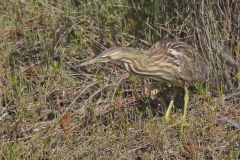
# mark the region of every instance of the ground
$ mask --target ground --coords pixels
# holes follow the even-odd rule
[[[64,1],[46,0],[37,2],[21,0],[0,2],[0,42],[0,103],[0,159],[129,159],[240,159],[240,91],[238,84],[237,70],[233,67],[228,68],[226,61],[236,65],[240,57],[239,29],[239,4],[221,4],[224,2],[210,2],[202,0],[200,6],[196,3],[153,1],[146,4],[142,1],[114,0],[90,1]],[[171,114],[171,119],[168,123],[162,118],[171,97],[173,88],[138,76],[129,74],[117,64],[100,64],[89,66],[79,67],[80,63],[98,54],[106,48],[113,46],[128,46],[146,49],[162,37],[178,38],[187,41],[202,53],[207,53],[207,57],[217,66],[224,70],[225,78],[214,79],[213,83],[217,84],[217,88],[200,86],[191,91],[187,119],[188,125],[182,128],[181,124],[182,106],[181,98],[177,100],[175,109]],[[223,52],[227,58],[219,63],[212,58],[217,56]],[[229,54],[226,50],[219,51],[219,46],[230,45]],[[217,73],[221,74],[220,69],[216,67]],[[194,7],[200,7],[199,12]]]

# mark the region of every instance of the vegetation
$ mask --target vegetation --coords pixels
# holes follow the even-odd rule
[[[240,80],[238,71],[240,56],[240,4],[237,0],[215,1],[199,0],[201,1],[129,0],[68,0],[64,1],[50,0],[35,1],[31,0],[13,0],[11,1],[0,1],[0,120],[0,159],[7,159],[236,159],[240,159],[240,90],[238,86]],[[171,120],[167,125],[161,118],[171,95],[170,88],[163,84],[156,84],[146,79],[129,75],[115,64],[106,64],[90,66],[82,68],[78,67],[79,63],[98,54],[103,50],[111,46],[127,46],[143,48],[148,48],[157,41],[164,38],[173,38],[185,41],[192,45],[202,53],[212,66],[212,71],[206,86],[200,85],[192,93],[190,100],[188,118],[189,126],[181,130],[179,123],[181,112],[181,108],[176,107]]]

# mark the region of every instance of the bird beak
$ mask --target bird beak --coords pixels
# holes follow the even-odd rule
[[[94,58],[86,61],[80,64],[80,67],[88,65],[97,63],[102,62],[108,62],[109,60],[110,59],[106,57],[102,57],[98,56]]]
[[[99,63],[99,57],[95,57],[95,58],[88,60],[80,64],[80,67],[88,65],[97,63],[98,61]]]

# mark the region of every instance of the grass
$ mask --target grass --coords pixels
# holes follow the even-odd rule
[[[192,2],[152,1],[148,3],[144,1],[117,0],[87,1],[28,1],[21,0],[17,1],[0,2],[0,42],[0,90],[0,159],[7,159],[240,159],[240,139],[239,128],[240,114],[239,105],[240,92],[237,83],[239,83],[237,69],[233,64],[237,63],[240,57],[239,28],[239,4],[235,2],[210,2],[206,1]],[[98,65],[79,68],[78,64],[83,61],[98,54],[102,50],[111,46],[128,46],[146,48],[150,47],[153,43],[162,38],[175,38],[187,41],[201,52],[213,65],[213,69],[207,89],[200,85],[190,98],[188,117],[189,126],[182,132],[179,123],[183,109],[175,108],[171,120],[167,125],[161,118],[168,103],[171,92],[165,85],[154,85],[151,81],[131,75],[127,76],[125,71],[113,64]],[[159,90],[161,94],[154,100],[148,97],[154,97]]]

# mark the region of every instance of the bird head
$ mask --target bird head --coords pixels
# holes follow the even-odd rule
[[[129,48],[113,47],[108,49],[107,49],[94,58],[84,62],[79,65],[82,66],[86,66],[86,65],[104,62],[117,61],[117,60],[128,61],[139,57],[139,53],[140,54],[144,51],[138,50],[140,49]]]

